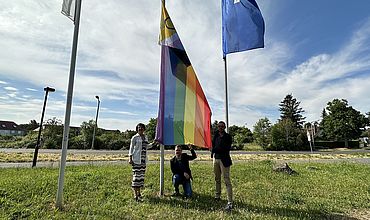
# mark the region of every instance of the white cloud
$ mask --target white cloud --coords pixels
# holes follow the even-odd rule
[[[5,90],[12,91],[18,91],[18,89],[13,87],[4,87]]]
[[[135,1],[111,0],[103,4],[97,0],[83,1],[78,48],[77,67],[75,77],[71,124],[78,126],[83,122],[94,118],[96,109],[95,95],[100,95],[103,105],[98,126],[114,129],[133,129],[138,122],[147,122],[150,117],[156,117],[158,101],[159,82],[160,48],[157,43],[159,31],[160,2],[139,0]],[[276,4],[271,1],[263,1],[260,5],[266,20],[266,48],[229,55],[228,60],[230,123],[242,125],[246,123],[250,128],[260,118],[267,116],[274,122],[278,116],[278,104],[289,92],[298,99],[305,110],[308,120],[318,120],[323,107],[334,98],[346,98],[357,110],[370,111],[367,83],[369,79],[370,61],[370,21],[365,22],[340,49],[334,52],[318,51],[315,55],[294,60],[302,51],[296,50],[294,43],[279,38],[275,39],[271,19],[278,19]],[[17,82],[27,82],[26,87],[13,85],[4,88],[9,94],[0,94],[0,109],[7,109],[7,113],[1,116],[23,123],[40,118],[43,100],[41,94],[36,93],[46,86],[52,86],[57,92],[49,97],[46,116],[64,119],[65,99],[69,75],[69,67],[73,30],[73,23],[60,13],[61,1],[30,1],[24,0],[10,1],[0,0],[2,7],[0,11],[0,61],[0,77]],[[216,1],[193,0],[195,1],[167,1],[167,8],[188,54],[213,111],[212,120],[224,120],[224,64],[222,59],[221,46],[220,3]],[[7,85],[9,81],[1,79],[0,84]]]
[[[130,112],[122,111],[118,111],[108,110],[108,109],[104,111],[107,113],[117,114],[126,115],[137,116],[137,114]]]

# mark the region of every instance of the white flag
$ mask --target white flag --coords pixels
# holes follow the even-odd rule
[[[307,132],[307,137],[309,142],[311,142],[311,135],[308,129]]]
[[[63,0],[62,9],[61,13],[68,17],[73,21],[75,20],[76,1],[77,0]]]

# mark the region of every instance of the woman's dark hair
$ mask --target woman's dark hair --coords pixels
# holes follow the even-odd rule
[[[140,124],[137,124],[136,128],[136,132],[138,132],[138,128],[140,127],[144,128],[144,131],[146,129],[144,124],[142,123],[138,123]]]
[[[219,121],[218,124],[220,124],[220,123],[226,126],[226,123],[223,121]]]

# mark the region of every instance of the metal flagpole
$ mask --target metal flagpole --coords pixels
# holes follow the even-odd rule
[[[164,195],[164,145],[161,144],[160,147],[160,191],[159,195],[162,196]]]
[[[68,142],[69,131],[71,111],[73,91],[74,80],[77,49],[78,38],[80,18],[81,4],[81,0],[76,0],[76,9],[74,25],[75,25],[74,30],[72,49],[70,68],[69,81],[67,94],[67,98],[65,116],[63,136],[62,147],[62,152],[60,164],[60,170],[58,182],[58,189],[56,199],[56,208],[62,208],[63,196],[64,175],[65,171],[66,161]]]
[[[160,147],[160,190],[159,195],[162,196],[164,195],[164,145],[161,144]],[[162,0],[163,4],[164,7],[165,5],[165,0]]]
[[[228,110],[228,89],[227,72],[227,63],[226,54],[223,59],[224,61],[225,77],[225,114],[226,122],[225,120],[226,126],[226,132],[228,132],[229,125]]]

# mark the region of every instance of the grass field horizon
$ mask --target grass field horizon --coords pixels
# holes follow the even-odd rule
[[[297,152],[293,154],[281,152],[280,154],[268,153],[261,151],[261,153],[257,152],[253,154],[238,154],[237,152],[232,154],[233,160],[249,161],[251,160],[255,161],[272,160],[282,161],[287,160],[293,160],[338,159],[370,158],[370,152],[352,153],[345,153],[345,150],[338,150],[331,152],[316,152],[312,154],[303,153]],[[83,153],[83,151],[77,154],[69,152],[67,156],[67,161],[128,161],[128,156],[127,152],[117,153],[113,154],[109,152],[103,153],[95,152]],[[23,163],[32,162],[34,154],[33,152],[0,152],[0,163]],[[61,153],[45,153],[40,151],[38,155],[38,162],[60,162]],[[210,153],[206,154],[203,153],[198,155],[197,161],[211,161]],[[149,154],[149,161],[160,161],[160,156],[159,151],[155,154]],[[164,157],[166,161],[170,160],[175,154],[165,154]]]

